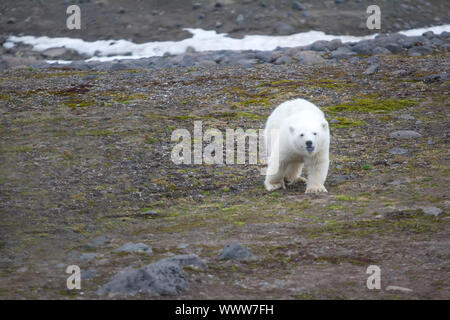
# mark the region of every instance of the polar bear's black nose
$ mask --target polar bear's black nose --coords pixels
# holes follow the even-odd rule
[[[308,140],[310,141],[306,141],[306,145],[307,147],[311,147],[312,145],[312,141]]]

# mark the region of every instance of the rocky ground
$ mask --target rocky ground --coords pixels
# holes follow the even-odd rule
[[[377,42],[339,50],[348,57],[331,57],[340,48],[302,49],[316,54],[314,63],[293,59],[281,63],[254,61],[245,67],[241,64],[187,65],[174,68],[131,67],[125,62],[118,68],[90,68],[85,65],[66,68],[15,68],[2,71],[0,81],[0,298],[94,299],[111,297],[197,299],[213,298],[302,299],[449,299],[450,226],[448,189],[449,179],[449,80],[445,71],[449,69],[448,37],[428,34],[405,44],[405,38],[391,38],[381,46],[383,36]],[[265,192],[259,165],[176,165],[171,160],[171,132],[180,127],[193,132],[193,121],[202,120],[204,129],[262,128],[266,118],[277,104],[296,96],[311,100],[324,110],[332,126],[331,164],[326,186],[329,193],[316,196],[304,195],[305,185],[298,184],[276,192]],[[67,265],[79,265],[82,272],[81,291],[66,290]],[[381,290],[368,290],[366,269],[370,264],[381,267]],[[370,54],[355,51],[370,48]],[[156,278],[156,282],[134,281]]]
[[[373,32],[366,28],[366,10],[369,5],[379,5],[382,13],[382,32],[386,33],[450,22],[448,0],[331,0],[327,1],[305,0],[298,1],[280,0],[155,0],[128,1],[124,0],[75,0],[71,1],[13,0],[3,0],[0,4],[0,33],[5,35],[66,36],[80,38],[91,41],[102,39],[129,39],[139,43],[152,41],[180,40],[191,36],[181,28],[201,28],[229,34],[234,37],[241,37],[247,34],[271,34],[283,35],[312,30],[319,30],[331,34],[367,35]],[[68,30],[66,26],[66,8],[73,3],[80,7],[82,16],[82,30]]]

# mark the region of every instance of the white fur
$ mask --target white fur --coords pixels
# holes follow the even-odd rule
[[[329,163],[329,156],[330,134],[328,124],[322,111],[313,104],[303,99],[295,99],[283,103],[276,108],[269,117],[266,123],[265,132],[265,138],[268,161],[268,170],[265,181],[265,186],[268,191],[275,190],[279,188],[285,188],[284,178],[290,183],[294,183],[298,181],[306,181],[306,193],[310,193],[327,192],[324,186],[328,171]],[[271,149],[271,133],[278,132],[279,137],[278,160],[275,153]],[[304,165],[306,167],[307,175],[307,180],[301,177],[301,172]],[[310,141],[314,150],[307,150],[306,141]]]

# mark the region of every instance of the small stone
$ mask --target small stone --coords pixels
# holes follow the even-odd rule
[[[152,248],[142,243],[137,243],[135,244],[130,242],[125,244],[119,248],[113,251],[116,252],[131,252],[146,253],[151,254],[153,253]]]
[[[244,16],[241,14],[239,14],[236,19],[235,22],[238,24],[242,23],[244,20]]]
[[[339,120],[335,119],[331,119],[330,122],[332,124],[338,124],[339,122]]]
[[[418,138],[423,136],[419,133],[415,131],[409,130],[399,130],[401,131],[397,131],[390,133],[389,137],[395,139],[413,139]]]
[[[119,14],[124,14],[126,11],[124,8],[120,7],[118,11]]]
[[[431,206],[427,206],[429,207],[422,207],[423,212],[428,215],[438,216],[442,213],[442,209],[435,207]]]
[[[201,3],[194,3],[192,7],[193,10],[196,10],[200,8],[201,7]]]
[[[408,153],[408,150],[407,149],[397,148],[393,148],[389,150],[389,153],[395,155],[400,155]]]
[[[220,259],[245,260],[246,260],[254,258],[254,255],[246,248],[237,242],[233,242],[235,243],[228,244],[225,246],[220,255]]]
[[[399,118],[405,120],[415,120],[415,117],[412,116],[408,114],[403,114],[405,115],[400,115]]]
[[[16,22],[16,18],[12,17],[11,17],[7,20],[7,24],[14,24]]]
[[[428,145],[434,145],[435,143],[433,139],[431,138],[427,141]]]
[[[389,286],[385,288],[387,289],[385,290],[390,291],[400,291],[406,293],[414,292],[413,291],[412,289],[396,286]]]

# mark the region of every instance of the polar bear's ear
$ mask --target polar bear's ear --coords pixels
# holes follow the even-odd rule
[[[327,122],[323,122],[322,124],[322,128],[325,129],[328,127],[328,123]]]
[[[293,126],[289,126],[289,130],[292,135],[295,131],[295,128]]]

